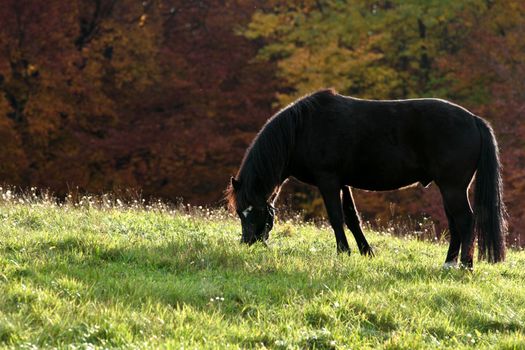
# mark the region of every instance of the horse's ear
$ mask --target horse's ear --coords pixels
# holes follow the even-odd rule
[[[231,179],[231,184],[234,190],[237,191],[239,190],[241,186],[241,182],[237,180],[232,176]]]

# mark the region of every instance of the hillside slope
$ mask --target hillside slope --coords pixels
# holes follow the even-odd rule
[[[10,348],[52,347],[65,348],[216,348],[227,343],[232,348],[389,348],[525,348],[525,291],[525,252],[510,251],[507,262],[497,265],[478,263],[474,272],[441,269],[447,246],[373,233],[367,234],[376,250],[376,257],[372,259],[357,255],[341,256],[335,255],[334,240],[329,229],[306,224],[278,223],[272,233],[269,248],[258,246],[250,248],[238,244],[240,227],[235,219],[221,212],[188,211],[108,207],[104,208],[60,206],[42,202],[18,203],[11,199],[0,203],[0,346]]]

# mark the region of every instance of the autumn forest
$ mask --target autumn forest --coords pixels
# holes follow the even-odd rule
[[[490,121],[498,137],[504,169],[505,200],[509,213],[509,243],[525,246],[525,2],[520,0],[313,0],[293,1],[221,0],[70,0],[1,0],[0,9],[0,183],[22,189],[33,187],[52,190],[59,197],[71,192],[100,193],[131,189],[145,197],[210,206],[223,206],[223,192],[231,175],[235,174],[246,148],[267,118],[288,103],[305,94],[324,87],[332,87],[342,94],[375,99],[438,97],[458,103]],[[355,191],[356,202],[364,220],[374,224],[431,231],[439,235],[447,225],[436,186],[424,189],[420,186],[399,192],[371,193]],[[316,190],[293,181],[281,198],[281,204],[302,211],[307,218],[323,215],[322,203]]]

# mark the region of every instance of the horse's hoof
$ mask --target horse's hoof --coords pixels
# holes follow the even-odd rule
[[[367,247],[369,248],[366,248],[361,251],[361,255],[371,257],[375,257],[375,254],[372,248],[371,247]]]
[[[472,272],[474,270],[472,262],[468,262],[466,263],[462,262],[459,264],[459,268],[462,268],[460,269],[468,271]]]
[[[338,247],[337,252],[339,254],[344,254],[351,255],[351,250],[347,248],[348,249],[339,249]]]
[[[450,269],[457,268],[457,262],[453,261],[449,261],[451,262],[445,262],[443,265],[443,269]]]

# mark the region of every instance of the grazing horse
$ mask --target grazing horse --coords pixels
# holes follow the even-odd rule
[[[249,244],[266,240],[273,225],[274,203],[284,182],[290,177],[318,187],[324,201],[330,223],[335,235],[338,252],[350,252],[344,229],[345,223],[354,236],[361,254],[374,255],[361,229],[350,187],[373,191],[394,190],[420,182],[425,187],[434,181],[441,193],[450,231],[450,244],[444,265],[455,266],[461,247],[461,264],[471,269],[473,265],[474,241],[477,234],[480,257],[492,262],[504,261],[505,255],[506,210],[502,199],[502,185],[497,143],[492,130],[487,122],[459,106],[443,100],[427,98],[402,100],[368,100],[339,95],[333,90],[321,90],[297,100],[271,117],[258,134],[246,152],[236,178],[232,177],[226,195],[230,209],[235,210],[241,219],[242,231],[242,242]],[[476,181],[473,211],[468,200],[468,188],[476,172]]]

